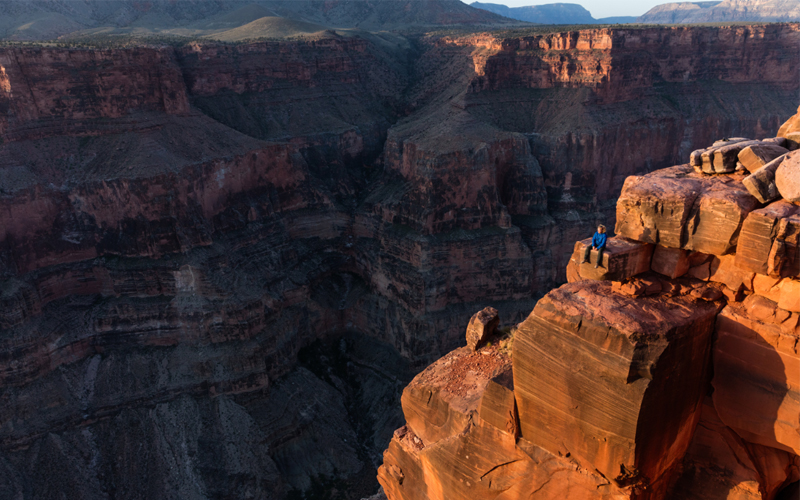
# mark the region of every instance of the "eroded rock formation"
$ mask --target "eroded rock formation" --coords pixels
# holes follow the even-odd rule
[[[697,36],[719,57],[706,75],[681,41],[696,35],[678,29],[594,30],[546,37],[539,50],[528,50],[528,37],[506,39],[495,35],[382,39],[328,34],[312,39],[227,45],[205,43],[176,47],[105,49],[7,46],[0,49],[0,402],[0,496],[47,497],[62,487],[72,497],[153,496],[179,490],[189,496],[279,496],[336,477],[346,478],[353,494],[374,492],[372,464],[400,421],[393,404],[410,374],[456,346],[471,312],[493,304],[505,322],[521,322],[538,296],[549,290],[580,240],[598,220],[613,221],[616,190],[628,175],[671,164],[712,136],[760,135],[785,119],[798,85],[773,67],[798,67],[796,25],[702,29]],[[506,443],[526,472],[541,460],[581,491],[613,496],[620,487],[573,458],[555,457],[539,443]],[[490,433],[520,434],[509,379],[496,382],[483,410]],[[757,249],[789,264],[796,255],[791,224]],[[634,243],[638,257],[618,270],[625,275],[660,250],[651,243]],[[638,56],[663,69],[664,83],[637,77]],[[768,70],[757,74],[736,69],[742,56],[763,60]],[[642,143],[653,152],[651,163],[636,163]],[[448,413],[457,420],[471,411],[473,400]],[[689,408],[675,428],[680,433],[697,412]],[[703,199],[713,200],[726,186],[712,183]],[[503,490],[506,472],[497,473],[490,491]],[[680,45],[680,59],[668,58],[664,45]],[[724,93],[737,107],[718,106],[715,92]],[[344,422],[340,433],[330,432],[331,422]],[[718,238],[711,231],[691,244]],[[612,122],[599,119],[610,110],[617,114]],[[684,80],[683,66],[699,70]],[[699,269],[715,267],[710,256]]]
[[[716,165],[716,155],[742,155],[744,147],[725,149],[725,142],[691,158],[695,165],[682,165],[627,179],[617,205],[617,236],[608,240],[608,249],[599,272],[581,263],[586,241],[578,242],[567,273],[571,282],[542,297],[526,320],[476,353],[464,348],[450,353],[419,374],[403,392],[403,409],[407,424],[393,438],[377,476],[390,500],[579,498],[680,499],[774,499],[793,490],[800,476],[800,271],[797,262],[799,204],[782,199],[766,205],[747,192],[741,172],[706,168],[707,160]],[[783,127],[782,135],[792,134],[791,127]],[[794,153],[783,152],[789,163]]]

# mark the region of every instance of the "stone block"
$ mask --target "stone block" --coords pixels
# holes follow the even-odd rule
[[[472,316],[468,324],[466,331],[466,335],[467,347],[473,351],[479,349],[494,333],[499,323],[499,318],[498,311],[492,307],[487,307]]]
[[[766,300],[762,298],[729,305],[718,316],[715,341],[713,349],[713,402],[721,420],[746,441],[787,451],[796,455],[800,453],[800,386],[800,357],[796,348],[798,337],[796,332],[784,333],[781,326],[773,323],[774,313],[767,318],[769,310],[775,311],[773,303],[758,312]],[[766,319],[756,320],[756,315]]]
[[[690,267],[689,252],[682,249],[665,247],[660,245],[656,245],[653,252],[653,256],[651,262],[651,270],[673,279],[680,277],[686,274]]]
[[[695,301],[689,296],[670,297],[665,295],[635,298],[613,292],[611,282],[583,281],[562,286],[541,299],[532,313],[518,328],[513,348],[514,383],[522,435],[527,440],[552,452],[569,453],[592,465],[607,477],[624,484],[629,481],[653,484],[678,465],[690,441],[706,387],[704,382],[714,321],[721,302]]]
[[[748,142],[754,142],[749,139],[743,138],[732,138],[728,139],[724,139],[714,142],[711,147],[692,152],[690,156],[690,165],[700,172],[710,174],[723,172],[717,172],[714,165],[715,161],[715,154],[722,149],[739,143]]]
[[[451,352],[431,365],[415,377],[403,391],[401,402],[407,425],[420,440],[425,445],[447,439],[463,431],[469,425],[472,413],[476,413],[485,388],[490,380],[504,371],[512,369],[509,357],[496,354],[496,347],[487,348],[478,353],[464,347]]]
[[[767,275],[755,274],[753,281],[753,293],[777,303],[780,299],[780,283],[782,279],[778,277],[772,277]]]
[[[695,172],[687,165],[660,170],[643,176],[632,176],[626,180],[617,205],[617,218],[616,235],[634,240],[718,255],[730,253],[735,249],[741,225],[748,213],[759,206],[758,201],[750,195],[741,183],[741,175],[719,176],[704,176]]]
[[[586,247],[591,246],[591,238],[576,242],[569,264],[574,270],[573,274],[568,271],[568,278],[574,277],[571,282],[590,279],[595,280],[614,280],[619,281],[649,270],[651,255],[652,257],[653,245],[643,243],[616,236],[607,239],[606,249],[603,254],[603,261],[599,268],[594,268],[597,261],[597,251],[592,249],[589,263],[582,263]]]
[[[764,275],[789,276],[800,276],[800,253],[797,248],[800,244],[800,207],[784,200],[779,200],[765,207],[752,211],[744,222],[738,240],[736,255],[736,264],[740,268]]]
[[[781,125],[776,136],[786,138],[789,134],[796,133],[800,133],[800,107],[798,107],[798,112]]]
[[[775,314],[777,307],[776,303],[768,298],[757,294],[749,295],[743,302],[743,305],[748,316],[753,319],[764,322],[773,323]]]
[[[738,156],[742,150],[748,147],[758,145],[761,141],[741,141],[721,146],[710,153],[709,158],[713,158],[713,166],[708,166],[704,155],[703,161],[703,173],[733,173],[736,169],[737,163],[739,160]]]
[[[787,311],[796,312],[800,313],[800,280],[790,279],[784,279],[780,285],[780,295],[778,303],[779,307]]]
[[[519,438],[519,424],[513,385],[513,376],[510,368],[488,381],[478,409],[478,414],[482,420],[502,431]]]
[[[789,152],[787,149],[776,144],[768,142],[761,142],[758,144],[749,146],[741,150],[738,155],[738,160],[748,172],[752,174],[766,165],[775,159]]]
[[[389,499],[396,500],[488,500],[525,498],[535,500],[561,499],[572,500],[632,500],[635,496],[632,488],[619,488],[592,469],[583,468],[573,459],[546,451],[519,438],[509,414],[514,412],[515,399],[512,382],[510,359],[493,348],[486,348],[477,353],[461,348],[440,359],[418,375],[404,391],[402,401],[407,425],[396,431],[384,455],[383,465],[378,469],[378,479]]]
[[[791,151],[794,151],[800,149],[800,132],[793,132],[786,134],[786,141],[784,146]]]
[[[775,172],[786,157],[782,156],[774,159],[766,165],[750,174],[742,180],[743,184],[750,194],[752,195],[762,203],[769,203],[779,198],[780,194],[775,183]]]
[[[785,200],[796,203],[800,203],[800,151],[787,154],[784,160],[777,168],[774,175],[775,184],[779,193]]]
[[[734,255],[726,255],[718,257],[714,256],[709,262],[709,270],[708,281],[724,284],[728,288],[735,291],[741,289],[752,290],[755,273],[739,268],[736,264],[736,260]]]
[[[786,138],[782,137],[775,137],[773,138],[767,138],[762,140],[762,142],[767,143],[774,144],[778,146],[786,148],[787,141]]]

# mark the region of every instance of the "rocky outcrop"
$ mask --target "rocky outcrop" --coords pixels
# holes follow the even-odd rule
[[[549,494],[569,496],[575,479],[555,473],[547,465],[557,457],[570,460],[585,478],[596,478],[598,487],[582,498],[679,499],[773,499],[789,493],[800,477],[800,347],[800,285],[794,264],[796,203],[783,199],[764,206],[745,190],[741,173],[704,173],[702,166],[683,165],[628,179],[618,202],[617,237],[609,239],[604,272],[590,275],[572,258],[569,283],[548,293],[511,335],[472,355],[465,347],[446,356],[422,372],[404,391],[406,428],[393,438],[378,476],[389,499],[474,498],[550,498]],[[530,468],[518,452],[539,447],[547,456],[523,475],[511,471],[510,465]],[[483,366],[502,366],[501,373],[473,369],[463,375],[456,360],[466,356],[480,359]],[[503,487],[484,494],[483,478],[503,468]],[[492,426],[503,430],[502,414],[508,414],[505,433],[481,435],[477,429]],[[548,495],[530,478],[547,476]],[[452,445],[462,452],[449,457],[437,453]],[[643,266],[629,264],[636,255],[647,255]],[[575,253],[582,256],[586,241],[577,243]],[[513,342],[510,362],[502,350]],[[510,372],[514,383],[499,383]],[[503,454],[495,459],[486,450]],[[467,492],[463,484],[477,485]]]

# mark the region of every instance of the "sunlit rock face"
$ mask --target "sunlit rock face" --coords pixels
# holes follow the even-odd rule
[[[608,239],[606,255],[596,268],[582,261],[588,240],[577,242],[567,273],[571,282],[547,293],[523,322],[490,338],[483,349],[460,348],[433,363],[405,388],[402,399],[406,426],[396,431],[377,475],[389,499],[499,498],[758,499],[788,498],[795,494],[800,472],[800,290],[796,263],[798,204],[782,198],[765,205],[747,189],[741,172],[708,173],[701,155],[692,154],[689,163],[626,179],[617,206],[617,236]],[[749,154],[742,146],[735,153],[746,160]],[[783,142],[794,151],[798,143]]]
[[[0,47],[0,471],[0,497],[48,498],[63,490],[71,497],[156,497],[168,490],[182,496],[278,497],[318,487],[367,496],[375,491],[374,471],[393,430],[402,424],[399,395],[414,373],[459,345],[470,315],[490,305],[498,310],[504,326],[524,321],[538,299],[566,277],[565,266],[575,247],[599,221],[613,227],[616,199],[626,177],[672,164],[709,140],[732,135],[763,137],[790,114],[798,84],[779,71],[748,73],[737,70],[743,54],[772,66],[797,66],[796,26],[688,30],[593,30],[528,39],[475,36],[383,40],[326,35],[316,39],[224,45],[204,43],[174,48],[104,48]],[[521,465],[498,470],[486,491],[506,491],[514,478],[535,474],[521,489],[541,487],[553,473],[566,477],[541,491],[574,498],[612,498],[633,490],[576,458],[520,436],[525,411],[507,371],[493,375],[484,404],[448,410],[459,426],[475,409],[486,423],[474,446],[519,457]],[[674,427],[681,437],[696,419],[699,396],[682,408]],[[695,39],[720,57],[707,67],[687,52]],[[662,77],[638,75],[637,57],[645,57]],[[640,262],[657,247],[632,235]],[[487,444],[487,435],[511,437],[500,449]],[[789,262],[796,253],[787,232],[785,255]],[[673,470],[673,459],[651,470]],[[737,106],[719,105],[719,94]],[[711,230],[697,241],[718,238]],[[733,246],[733,234],[718,237]]]

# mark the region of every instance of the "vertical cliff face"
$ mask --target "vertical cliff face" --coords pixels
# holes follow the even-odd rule
[[[691,154],[690,163],[627,178],[617,205],[617,236],[609,239],[603,257],[590,249],[591,239],[576,242],[567,272],[571,282],[545,295],[524,322],[481,345],[455,350],[426,369],[407,386],[402,397],[406,426],[396,431],[377,476],[390,499],[499,498],[772,499],[791,494],[800,478],[800,386],[800,287],[798,203],[786,200],[796,195],[793,182],[780,182],[771,202],[758,202],[763,190],[751,181],[773,167],[751,163],[748,151],[770,148],[773,160],[794,179],[800,179],[797,135],[795,116],[781,130],[781,136],[761,142],[740,138],[723,141]]]
[[[678,151],[665,138],[693,136],[703,122],[710,136],[760,133],[760,126],[785,117],[792,88],[781,74],[762,78],[709,76],[683,83],[613,77],[636,54],[661,54],[677,30],[552,35],[541,49],[529,51],[525,40],[488,36],[407,41],[398,48],[383,40],[328,35],[314,40],[107,50],[6,47],[0,53],[0,408],[0,442],[1,496],[50,497],[58,489],[75,496],[155,496],[173,490],[197,495],[279,496],[341,478],[354,496],[371,491],[377,454],[401,420],[394,404],[411,373],[457,346],[467,312],[492,302],[506,321],[522,321],[538,296],[551,288],[563,256],[597,219],[613,221],[613,189],[628,173],[650,171],[663,161],[637,163],[642,148],[669,158]],[[610,498],[622,489],[586,463],[555,456],[542,443],[505,441],[501,452],[520,458],[515,478],[534,474],[534,489],[549,479],[534,464],[547,461],[549,472],[569,478],[542,490],[579,496],[594,490]],[[507,420],[523,407],[512,401],[513,379],[501,378],[476,355],[463,362],[480,369],[493,397],[509,407],[497,412],[487,399],[485,435],[508,435]],[[683,355],[688,344],[679,330],[672,351],[670,331],[628,357],[649,362]],[[680,442],[698,407],[686,405],[673,429]],[[446,400],[461,423],[474,401],[459,406],[460,393]],[[577,74],[575,60],[587,67],[599,56],[601,78]],[[775,43],[791,45],[794,27],[774,27]],[[647,402],[625,414],[625,422],[659,411]],[[502,467],[492,477],[490,491],[505,491],[508,475]],[[723,53],[730,28],[720,28],[709,46]],[[422,473],[458,454],[454,449],[425,462]],[[757,114],[743,103],[756,89],[764,106]],[[659,112],[636,118],[642,103],[659,103]],[[419,446],[411,433],[399,437],[402,446]],[[564,59],[558,78],[541,76]],[[797,53],[786,49],[784,65],[796,65]],[[718,104],[715,92],[722,92],[737,104]],[[642,43],[626,53],[619,38]],[[619,331],[616,340],[632,343],[630,332]],[[638,439],[630,426],[623,447]],[[701,120],[691,109],[713,109]],[[64,471],[45,477],[34,471]]]
[[[189,103],[181,71],[176,64],[171,50],[140,48],[129,50],[51,50],[40,48],[3,48],[0,57],[2,71],[3,91],[8,97],[3,117],[6,139],[29,138],[46,135],[73,134],[83,126],[91,127],[96,120],[123,117],[134,112],[149,111],[174,115],[186,115],[189,111]]]

